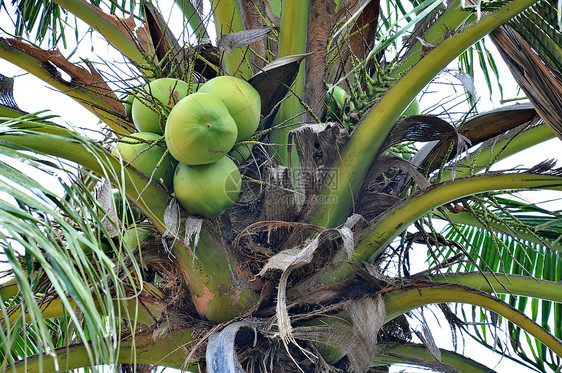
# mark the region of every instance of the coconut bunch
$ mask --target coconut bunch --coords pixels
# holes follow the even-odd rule
[[[247,82],[238,78],[227,76],[220,76],[196,86],[194,93],[187,82],[170,78],[159,78],[147,84],[129,97],[131,117],[138,131],[119,142],[114,149],[114,154],[119,153],[122,159],[153,180],[157,180],[173,192],[181,206],[191,214],[209,218],[219,216],[236,202],[241,188],[241,176],[236,164],[228,155],[237,142],[245,140],[252,136],[259,126],[261,109],[260,94]],[[239,161],[240,153],[235,154]]]

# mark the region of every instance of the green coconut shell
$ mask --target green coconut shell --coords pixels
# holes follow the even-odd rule
[[[125,99],[124,105],[126,117],[130,119],[132,119],[132,105],[134,101],[135,97],[133,94],[128,94]]]
[[[150,132],[158,134],[163,134],[160,123],[165,124],[165,113],[183,98],[187,96],[189,89],[189,84],[183,81],[171,78],[159,78],[144,86],[140,92],[136,93],[131,107],[132,117],[134,123],[139,132]]]
[[[261,105],[261,99],[257,90],[247,82],[239,78],[228,76],[219,76],[208,81],[199,88],[199,92],[207,93],[219,99],[224,103],[233,119],[236,123],[238,130],[237,141],[245,140],[254,134],[260,123]]]
[[[154,232],[152,228],[148,225],[144,224],[139,224],[129,228],[123,235],[121,239],[124,246],[130,249],[133,249],[139,245],[137,244],[149,241],[154,240]]]
[[[346,91],[342,87],[336,86],[331,85],[333,84],[327,84],[328,92],[327,90],[325,98],[326,110],[326,120],[331,121],[341,121],[343,112],[349,98]]]
[[[168,117],[165,132],[165,138],[167,146],[172,156],[181,163],[192,165],[208,164],[218,161],[232,149],[237,137],[237,126],[226,107],[220,100],[206,93],[196,92],[184,98],[174,106]]]
[[[242,143],[234,147],[228,154],[239,166],[241,164],[251,155],[253,147],[253,144],[246,144]]]
[[[237,167],[233,161],[227,157],[223,157],[218,161],[212,164],[192,166],[181,163],[178,164],[174,177],[174,190],[177,200],[184,209],[191,214],[209,218],[214,218],[219,216],[229,208],[234,205],[238,198],[241,187],[241,176]]]
[[[149,150],[150,144],[138,141],[132,138],[124,138],[122,142],[117,143],[113,151],[114,155],[120,154],[124,162],[128,163],[149,178],[152,176],[152,181],[164,184],[168,189],[172,188],[174,171],[177,163],[169,153],[165,155],[165,149],[160,146],[154,145]],[[149,132],[140,132],[130,135],[137,138],[151,142],[158,140],[162,136]],[[157,164],[161,161],[160,165]]]

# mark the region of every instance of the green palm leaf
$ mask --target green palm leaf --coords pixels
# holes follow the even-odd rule
[[[12,2],[8,2],[0,0],[0,10],[9,9],[14,5],[16,9],[15,19],[11,20],[15,29],[15,36],[22,37],[26,37],[33,34],[32,40],[40,45],[44,40],[48,46],[54,47],[61,43],[66,49],[67,45],[67,38],[71,30],[75,38],[74,42],[78,42],[83,35],[83,31],[78,32],[78,26],[75,15],[67,11],[58,1],[48,0],[19,0]],[[138,16],[142,16],[142,7],[137,6],[137,2],[133,1],[117,0],[111,0],[106,4],[99,0],[93,0],[86,3],[98,7],[102,7],[108,12],[113,15],[125,16],[129,15]],[[8,34],[12,34],[8,30],[4,30]]]
[[[0,247],[12,269],[19,292],[3,292],[1,301],[4,317],[0,335],[3,366],[10,365],[23,357],[39,353],[49,353],[61,345],[70,343],[68,331],[74,330],[75,337],[84,343],[91,363],[116,361],[115,348],[123,319],[130,319],[133,332],[136,317],[127,307],[125,302],[129,295],[140,292],[140,269],[130,248],[114,244],[107,227],[115,223],[105,224],[95,206],[99,206],[92,190],[79,180],[85,171],[55,158],[23,153],[20,147],[3,141],[0,150],[2,156],[0,186],[0,224],[3,228],[0,237]],[[0,130],[3,135],[32,133],[42,119],[37,116],[6,120]],[[81,141],[86,145],[93,140],[76,135],[73,141]],[[50,177],[52,185],[36,181]],[[70,179],[57,179],[56,175],[68,175]]]
[[[481,271],[485,273],[496,273],[500,279],[502,273],[516,274],[542,280],[557,282],[562,278],[561,251],[554,251],[545,246],[545,242],[557,242],[562,232],[559,216],[559,212],[545,209],[532,204],[526,204],[515,200],[502,198],[483,199],[470,205],[471,213],[477,217],[478,225],[449,225],[445,230],[445,237],[466,247],[471,260],[455,267],[457,271]],[[536,344],[525,331],[511,323],[506,324],[511,341],[531,341],[526,344],[512,342],[511,346],[503,343],[491,342],[488,336],[495,336],[497,324],[493,323],[486,323],[477,328],[467,328],[480,343],[498,351],[510,347],[525,361],[543,371],[548,368],[555,369],[560,363],[560,358],[549,354],[541,344]],[[522,312],[530,312],[542,327],[560,336],[560,325],[552,315],[560,315],[560,303],[512,294],[498,296]],[[464,313],[466,323],[480,323],[482,318],[488,320],[489,315],[476,310],[472,314]],[[457,251],[452,249],[440,252],[436,259],[440,261],[453,256]],[[529,240],[518,238],[518,232],[526,233]],[[493,223],[500,222],[501,226]]]

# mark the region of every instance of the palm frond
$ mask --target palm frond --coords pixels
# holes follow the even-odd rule
[[[13,93],[13,89],[14,79],[0,74],[0,104],[1,110],[9,110],[15,112],[19,112],[22,114],[24,114],[18,106],[14,98]]]
[[[562,232],[558,211],[553,212],[531,204],[526,204],[511,199],[491,197],[467,206],[483,226],[467,225],[448,225],[444,231],[445,238],[463,246],[470,260],[466,260],[461,264],[451,269],[458,271],[481,271],[485,273],[492,272],[501,278],[502,273],[522,275],[537,279],[558,282],[562,277],[561,252],[552,250],[546,246],[546,242],[557,242]],[[509,347],[522,359],[543,372],[548,367],[553,370],[561,363],[560,358],[550,354],[541,344],[536,344],[533,338],[527,335],[525,331],[511,323],[507,324],[507,340],[497,339],[497,322],[490,322],[490,315],[474,308],[471,312],[463,312],[465,322],[479,326],[467,329],[477,341],[500,353]],[[559,314],[560,303],[509,294],[497,296],[522,312],[528,312],[545,329],[560,335],[560,325],[551,317],[553,313]],[[439,262],[458,254],[458,246],[432,253]],[[521,239],[526,236],[532,239]]]
[[[79,33],[77,20],[75,16],[67,11],[62,3],[49,0],[24,0],[10,1],[0,0],[0,11],[5,10],[9,11],[8,16],[14,15],[16,19],[11,19],[14,30],[1,29],[8,34],[14,34],[14,36],[27,38],[39,44],[46,42],[48,46],[55,47],[60,43],[67,48],[67,39],[69,34],[74,34],[75,39],[74,42],[78,42],[85,33],[81,30]],[[100,0],[92,0],[84,3],[103,9],[113,15],[127,16],[130,15],[138,17],[142,16],[142,9],[135,1],[117,0],[109,0],[107,3]]]
[[[556,1],[550,0],[541,0],[509,22],[508,25],[519,33],[522,37],[542,59],[556,71],[562,71],[562,32],[559,26],[560,22]],[[466,73],[474,79],[477,65],[488,88],[490,98],[496,95],[496,91],[500,94],[500,100],[504,100],[502,82],[495,59],[495,55],[486,44],[486,38],[476,43],[459,56],[458,62],[459,70]],[[507,2],[504,1],[475,2],[466,10],[471,10],[477,15],[483,12],[496,10]],[[475,103],[478,97],[472,97],[472,93],[467,90],[466,94],[471,105]],[[500,51],[504,48],[505,40],[493,42]],[[523,84],[515,75],[516,83]]]
[[[520,35],[513,30],[506,27],[502,27],[492,33],[492,37],[497,45],[516,80],[525,92],[541,117],[557,135],[561,139],[562,133],[560,112],[562,112],[561,102],[562,96],[562,75],[533,51],[530,45],[525,42]]]
[[[486,44],[486,39],[482,39],[458,57],[459,71],[466,74],[474,81],[476,78],[476,73],[475,68],[479,67],[479,71],[482,73],[482,77],[487,87],[490,98],[497,95],[496,90],[499,94],[500,100],[504,99],[502,82],[500,76],[497,64],[492,53]],[[474,95],[475,90],[464,89],[470,106],[475,108],[476,113],[478,108],[477,102],[482,98]]]
[[[558,14],[557,5],[555,0],[541,0],[507,24],[517,31],[532,47],[534,51],[558,72],[562,72],[562,30],[559,26],[560,18],[560,14]]]
[[[20,148],[4,141],[0,147],[2,176],[0,180],[1,199],[0,226],[0,248],[10,267],[19,291],[2,295],[1,303],[3,314],[0,348],[4,368],[30,355],[40,353],[52,354],[55,348],[70,342],[68,335],[85,344],[91,364],[116,361],[116,348],[121,337],[120,328],[134,334],[136,317],[126,306],[127,298],[141,291],[141,272],[132,249],[114,243],[108,227],[103,215],[98,212],[100,208],[91,186],[83,183],[80,176],[86,171],[68,163],[64,163],[53,157],[24,152]],[[1,129],[3,134],[14,132],[25,135],[26,130],[20,126],[12,128],[14,124],[33,126],[44,119],[24,117],[5,121]],[[93,142],[76,134],[75,141]],[[131,323],[121,321],[131,319]]]
[[[562,99],[562,32],[558,26],[559,15],[553,1],[542,0],[538,2],[514,19],[510,23],[491,33],[491,37],[516,80],[537,110],[541,117],[562,140],[561,116],[562,108],[560,103]]]

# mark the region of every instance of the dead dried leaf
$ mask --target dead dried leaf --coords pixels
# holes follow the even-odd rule
[[[204,219],[199,217],[189,216],[185,222],[185,228],[184,247],[192,247],[192,253],[195,254],[196,248],[199,241],[200,235],[201,230]],[[193,243],[191,242],[193,238]]]
[[[542,58],[537,53],[515,30],[508,26],[502,26],[490,34],[492,40],[508,66],[514,78],[526,94],[540,116],[559,138],[562,140],[562,74]]]
[[[259,72],[252,77],[248,82],[259,92],[261,99],[261,115],[273,117],[278,103],[281,102],[286,95],[298,74],[300,62],[310,54],[300,54],[298,55],[293,55],[280,58],[267,65]]]
[[[384,300],[378,293],[375,297],[369,297],[349,302],[346,308],[353,324],[352,337],[345,349],[351,365],[353,372],[367,372],[376,349],[378,333],[384,322],[386,314]]]
[[[104,182],[98,186],[95,190],[95,197],[97,201],[102,207],[105,210],[106,214],[102,219],[102,225],[107,231],[110,237],[117,237],[119,234],[117,227],[120,225],[120,221],[117,216],[115,208],[115,204],[113,198],[113,194],[110,183],[105,179]]]
[[[221,331],[213,334],[209,337],[206,353],[206,368],[208,373],[246,373],[238,360],[235,348],[235,339],[237,334],[241,328],[250,328],[256,335],[257,324],[249,320],[245,320],[230,324]]]
[[[260,40],[264,39],[267,35],[274,27],[266,27],[258,29],[245,30],[233,33],[224,34],[219,41],[218,45],[220,49],[222,49],[229,53],[231,52],[233,48],[242,48],[248,46],[253,43]]]
[[[321,232],[311,240],[302,248],[295,248],[284,250],[269,259],[257,276],[263,276],[268,270],[277,269],[283,271],[279,280],[276,307],[276,313],[278,329],[278,334],[288,352],[288,344],[291,343],[300,348],[305,355],[311,354],[299,346],[293,336],[291,321],[288,312],[286,301],[286,295],[287,281],[290,274],[293,270],[311,262],[315,252],[323,240],[334,234],[339,234],[344,240],[344,249],[348,254],[353,251],[354,246],[351,228],[361,220],[360,216],[352,215],[341,228],[328,229]]]
[[[9,108],[20,111],[20,110],[14,98],[13,93],[14,79],[5,76],[0,73],[0,104]]]
[[[164,223],[166,227],[166,230],[162,236],[162,242],[165,249],[169,255],[173,255],[172,252],[172,248],[179,236],[180,222],[180,205],[174,197],[170,202],[166,208],[164,215]]]

